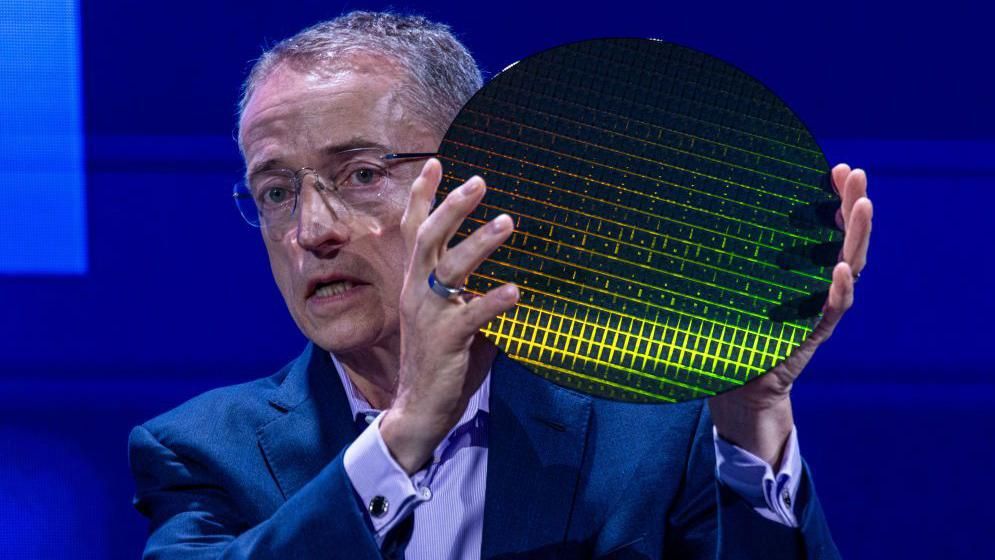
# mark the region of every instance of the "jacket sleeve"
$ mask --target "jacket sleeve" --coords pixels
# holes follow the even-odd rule
[[[792,528],[765,518],[754,510],[752,506],[735,492],[718,481],[716,475],[712,423],[707,406],[703,405],[695,435],[692,441],[681,494],[668,519],[664,557],[737,559],[743,558],[832,560],[840,557],[832,540],[824,514],[816,495],[809,468],[803,463],[802,475],[794,509],[800,527]]]
[[[165,446],[146,427],[138,426],[132,430],[129,441],[129,459],[136,483],[135,507],[150,520],[150,533],[144,554],[145,559],[275,559],[320,557],[324,558],[375,559],[380,557],[373,535],[344,468],[342,452],[262,523],[250,526],[240,517],[225,489],[196,461],[181,456]]]

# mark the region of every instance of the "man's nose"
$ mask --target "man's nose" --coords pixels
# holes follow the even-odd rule
[[[318,253],[326,253],[337,250],[349,242],[350,234],[348,211],[333,193],[328,190],[330,186],[314,174],[309,174],[302,178],[297,208],[297,242],[303,249]]]

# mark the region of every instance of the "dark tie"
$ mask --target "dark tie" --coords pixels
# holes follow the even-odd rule
[[[407,517],[400,522],[393,528],[389,531],[381,547],[382,556],[386,560],[403,560],[405,551],[413,532],[414,520],[414,512],[410,512]]]
[[[377,411],[370,411],[368,412],[360,412],[356,413],[355,421],[355,425],[357,432],[357,436],[363,432],[369,425],[369,422],[366,421],[366,416],[371,414],[371,418],[375,418],[378,413]]]

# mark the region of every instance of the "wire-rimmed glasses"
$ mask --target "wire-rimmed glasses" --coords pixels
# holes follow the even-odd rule
[[[280,168],[255,170],[247,179],[236,184],[232,196],[241,215],[251,226],[261,228],[278,237],[296,225],[300,194],[306,180],[310,179],[314,188],[325,197],[334,196],[347,210],[360,212],[375,213],[378,207],[382,207],[385,195],[391,182],[391,167],[393,163],[406,160],[434,157],[436,153],[394,153],[375,147],[344,150],[332,155],[324,175],[314,168],[306,167],[295,170]]]

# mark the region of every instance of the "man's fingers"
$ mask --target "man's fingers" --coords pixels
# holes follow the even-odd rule
[[[845,262],[839,262],[833,270],[833,278],[825,306],[823,316],[814,330],[810,338],[814,338],[814,342],[818,344],[828,339],[844,314],[852,305],[854,297],[854,285],[851,267]]]
[[[844,163],[839,163],[831,171],[832,186],[835,193],[842,199],[843,188],[851,171],[850,167]],[[842,231],[845,231],[845,222],[841,203],[840,207],[836,212],[835,217],[836,227]]]
[[[444,249],[446,245],[465,219],[479,203],[486,188],[483,179],[478,176],[474,176],[448,194],[445,198],[421,225],[418,234],[421,243],[427,246]]]
[[[450,194],[456,194],[463,199],[453,201],[462,209],[456,213],[459,219],[445,219],[446,226],[441,247],[444,251],[459,229],[468,215],[478,206],[486,190],[486,183],[482,177],[474,176]],[[479,190],[477,184],[470,184],[472,180],[479,182]],[[440,251],[439,258],[443,255]]]
[[[440,205],[426,217],[417,230],[410,271],[418,276],[427,278],[429,272],[443,255],[447,244],[467,215],[476,207],[484,193],[485,188],[483,179],[475,176],[447,195]]]
[[[844,225],[848,228],[850,224],[851,214],[853,206],[860,198],[866,197],[867,189],[866,190],[867,181],[865,172],[860,169],[854,169],[849,173],[843,186],[841,210],[842,209]]]
[[[481,297],[475,298],[468,303],[463,310],[463,317],[465,325],[469,332],[477,332],[502,313],[514,308],[518,301],[520,296],[519,290],[515,284],[506,284],[488,292]]]
[[[441,163],[435,158],[430,158],[423,167],[419,175],[412,184],[407,206],[401,221],[402,234],[413,243],[418,229],[430,213],[437,189],[441,181],[442,173]]]
[[[842,196],[842,190],[847,177],[851,171],[850,167],[844,163],[839,163],[831,171],[833,187],[837,195]]]
[[[850,266],[854,273],[858,274],[865,268],[872,226],[873,206],[869,198],[863,197],[854,202],[844,239],[843,258]]]
[[[444,257],[438,263],[436,267],[436,276],[446,284],[454,286],[459,285],[498,247],[510,236],[514,228],[512,218],[506,214],[502,214],[479,228],[471,235],[447,251]]]

